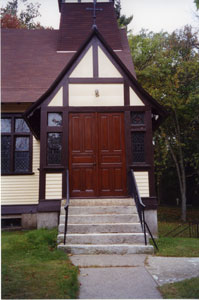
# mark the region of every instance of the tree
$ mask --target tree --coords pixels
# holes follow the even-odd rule
[[[127,27],[131,22],[133,18],[133,15],[129,16],[131,17],[126,17],[125,15],[121,15],[121,4],[120,0],[116,0],[115,3],[115,9],[118,22],[119,26],[119,27],[123,27],[123,26]]]
[[[194,2],[196,5],[197,10],[199,10],[199,0],[194,0]]]
[[[24,9],[19,12],[18,5],[19,1],[17,0],[11,0],[13,1],[8,1],[7,5],[5,7],[1,8],[1,24],[2,28],[24,28],[31,29],[44,28],[37,22],[36,24],[34,20],[39,16],[40,16],[39,10],[40,4],[36,3],[35,4],[31,3],[28,3],[28,0],[21,0],[21,2],[25,5],[25,9]]]
[[[143,31],[137,36],[130,36],[129,40],[138,79],[146,90],[156,99],[165,106],[170,113],[167,119],[156,133],[154,139],[156,146],[155,160],[160,169],[159,177],[161,177],[161,171],[165,169],[168,163],[172,158],[176,170],[181,197],[182,207],[182,220],[186,221],[187,185],[187,178],[193,175],[195,179],[199,179],[199,136],[198,132],[199,98],[199,82],[198,78],[199,70],[199,57],[197,33],[194,33],[191,27],[187,26],[183,30],[177,31],[170,34],[161,32],[156,34],[151,32]]]

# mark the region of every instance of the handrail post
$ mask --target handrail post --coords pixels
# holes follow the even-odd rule
[[[65,220],[64,235],[64,246],[66,242],[67,227],[68,223],[68,215],[69,201],[70,197],[69,199],[69,171],[67,168],[66,173],[66,186],[67,190],[66,195],[66,203],[64,207],[65,211]]]

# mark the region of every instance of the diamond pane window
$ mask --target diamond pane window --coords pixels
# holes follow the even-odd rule
[[[11,119],[9,118],[4,118],[2,119],[1,120],[1,132],[4,133],[11,133]]]
[[[145,162],[145,142],[144,144],[145,137],[145,133],[143,132],[133,132],[131,136],[132,147],[133,155],[133,162]]]
[[[1,167],[2,173],[9,173],[10,171],[10,162],[11,146],[11,137],[9,136],[2,136],[1,139]]]
[[[20,118],[16,118],[15,121],[15,132],[19,133],[18,132],[28,133],[30,132],[29,128],[24,120],[25,119]]]
[[[15,141],[15,157],[14,161],[15,165],[15,172],[27,172],[29,169],[29,137],[17,137]]]
[[[60,113],[48,113],[48,126],[51,126],[58,127],[62,126],[62,114]]]
[[[143,125],[145,123],[144,120],[144,112],[131,112],[131,123],[135,125]]]
[[[62,145],[61,143],[62,137],[61,133],[48,133],[47,144],[47,163],[50,164],[61,164],[61,157]]]

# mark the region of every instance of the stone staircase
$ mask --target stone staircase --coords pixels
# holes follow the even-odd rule
[[[134,200],[129,198],[123,198],[121,199],[74,199],[70,200],[68,220],[68,226],[66,240],[66,245],[63,244],[64,236],[64,227],[65,219],[64,200],[62,203],[60,214],[60,221],[58,231],[58,248],[73,254],[121,254],[144,253],[153,253],[153,246],[149,245],[145,246],[144,241],[144,235],[142,231]]]

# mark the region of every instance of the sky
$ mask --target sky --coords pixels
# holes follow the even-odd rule
[[[122,12],[124,14],[127,16],[133,15],[133,20],[127,28],[136,35],[142,28],[150,30],[148,31],[160,32],[161,30],[171,32],[177,29],[183,28],[187,24],[189,24],[196,28],[198,21],[195,16],[196,10],[194,0],[121,0]],[[41,17],[37,20],[44,26],[51,26],[55,29],[59,29],[59,19],[60,17],[58,7],[58,0],[29,0],[28,2],[36,3],[37,2],[41,4],[40,9]],[[4,5],[8,0],[1,0],[1,3]]]

